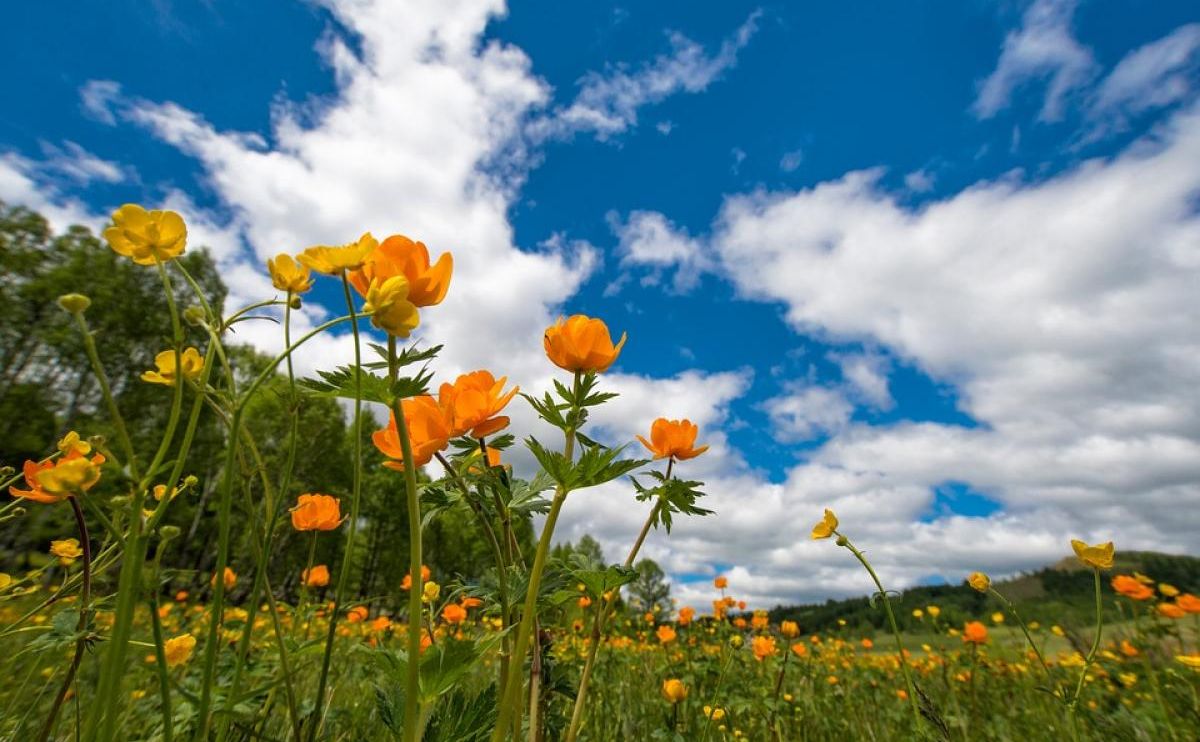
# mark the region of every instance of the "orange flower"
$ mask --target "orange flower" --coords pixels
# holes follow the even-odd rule
[[[1120,650],[1122,654],[1128,657],[1135,657],[1139,655],[1139,650],[1130,642],[1126,639],[1121,641]]]
[[[804,657],[807,653],[807,648],[802,642],[798,642],[791,645],[791,650],[796,656],[800,657]]]
[[[328,585],[330,580],[330,575],[327,565],[315,565],[311,570],[305,569],[302,574],[302,580],[305,585],[309,587],[324,587]]]
[[[700,455],[708,449],[707,445],[695,449],[695,442],[698,431],[698,427],[687,419],[679,420],[671,420],[659,418],[652,423],[650,442],[640,435],[636,437],[653,453],[655,459],[672,457],[679,460],[687,460]]]
[[[565,370],[575,372],[605,372],[614,363],[628,336],[623,334],[620,341],[614,346],[607,325],[601,320],[581,315],[575,315],[566,319],[561,318],[552,326],[546,329],[544,336],[544,347],[548,357],[556,365]]]
[[[681,626],[688,626],[694,618],[695,613],[695,609],[689,606],[685,606],[679,610],[678,617],[678,624]]]
[[[12,496],[47,504],[58,503],[68,496],[85,492],[95,485],[100,479],[100,466],[107,460],[99,452],[89,458],[84,456],[84,445],[67,446],[67,453],[57,460],[40,462],[28,460],[23,464],[23,475],[28,491],[11,485],[9,491]]]
[[[1135,578],[1125,575],[1117,575],[1112,579],[1111,584],[1114,590],[1118,593],[1130,599],[1139,601],[1151,599],[1154,595],[1154,590]]]
[[[453,384],[445,383],[440,386],[438,404],[450,421],[451,437],[462,435],[469,431],[472,437],[481,438],[501,430],[509,424],[509,417],[497,415],[520,390],[516,386],[505,394],[503,390],[507,377],[496,379],[485,369],[459,376]]]
[[[1157,604],[1156,609],[1161,616],[1172,619],[1180,619],[1187,615],[1187,611],[1175,603],[1169,603],[1163,602]]]
[[[412,577],[410,573],[406,574],[401,584],[401,589],[407,591],[412,589]],[[425,565],[422,565],[421,570],[421,578],[423,583],[429,581],[431,577],[431,571],[429,567]]]
[[[350,623],[358,623],[366,620],[369,614],[368,607],[359,605],[349,610],[347,614],[347,621]]]
[[[719,576],[714,579],[714,587],[718,589],[722,590],[726,589],[728,585],[728,581],[727,577],[723,576]]]
[[[869,650],[873,648],[873,641],[869,638],[863,638],[861,641],[861,646],[865,649]]]
[[[780,633],[787,638],[794,638],[798,636],[800,632],[798,624],[793,621],[785,620],[780,623]]]
[[[687,698],[688,692],[681,680],[672,678],[664,681],[662,687],[663,694],[668,701],[673,704],[679,703]]]
[[[469,596],[461,598],[460,605],[466,610],[472,609],[480,606],[484,603],[480,598]]]
[[[986,643],[988,640],[988,631],[985,625],[977,621],[967,622],[962,633],[962,640],[967,643],[971,643],[977,645]]]
[[[463,622],[467,617],[467,610],[460,604],[451,603],[446,605],[442,611],[442,616],[443,620],[450,624],[458,624]]]
[[[230,591],[236,586],[237,580],[237,574],[229,567],[225,567],[223,575],[223,583],[225,591]],[[215,587],[216,583],[216,575],[214,574],[210,580],[210,585]]]
[[[291,518],[294,528],[298,531],[327,531],[336,529],[341,523],[340,509],[338,500],[332,496],[320,494],[303,494],[299,496],[297,505],[291,509]]]
[[[751,625],[754,630],[765,630],[769,625],[769,617],[766,610],[755,610],[751,620]]]
[[[351,272],[348,277],[353,286],[364,296],[373,280],[385,280],[394,276],[405,276],[409,286],[408,300],[419,307],[435,305],[443,300],[447,292],[453,269],[453,259],[451,253],[443,253],[431,267],[428,249],[424,243],[414,241],[402,235],[392,235],[379,244],[368,256],[360,268]]]
[[[667,644],[673,641],[677,638],[677,633],[671,626],[664,624],[658,627],[656,631],[656,636],[661,644]]]
[[[1177,597],[1175,603],[1187,613],[1194,614],[1200,613],[1200,598],[1190,593],[1185,593]]]
[[[51,461],[38,462],[30,460],[26,460],[23,466],[23,474],[28,490],[19,489],[16,485],[10,486],[9,491],[11,496],[48,504],[56,503],[66,498],[66,494],[57,495],[48,493],[43,490],[38,480],[38,473],[55,468],[55,462]]]
[[[448,446],[452,433],[447,416],[432,396],[423,395],[402,400],[402,409],[410,439],[415,466],[420,467],[428,464],[435,454]],[[384,466],[400,471],[404,469],[403,455],[394,413],[391,413],[388,428],[374,432],[372,438],[376,448],[391,460],[384,462]]]
[[[584,609],[588,608],[591,605],[592,601],[589,596],[584,595],[579,598],[577,602],[579,608]]]
[[[756,660],[761,661],[767,657],[775,655],[777,650],[774,638],[760,635],[753,638],[752,643],[752,650]]]

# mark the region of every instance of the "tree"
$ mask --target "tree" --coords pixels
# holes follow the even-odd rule
[[[665,574],[656,562],[647,558],[639,561],[633,566],[638,575],[629,585],[628,590],[630,597],[630,607],[639,612],[648,612],[665,613],[671,609],[670,592],[670,587],[665,578]]]

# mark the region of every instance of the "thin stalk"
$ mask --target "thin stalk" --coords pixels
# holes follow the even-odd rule
[[[789,643],[785,642],[784,656],[781,665],[780,671],[775,684],[774,691],[772,709],[770,719],[769,726],[776,739],[783,739],[776,725],[778,714],[778,705],[779,699],[785,679],[786,670],[789,658],[791,654]]]
[[[729,667],[735,655],[731,652],[726,659],[719,674],[718,681],[710,699],[709,707],[715,710],[717,707],[717,703],[722,685]],[[705,742],[707,740],[712,719],[710,714],[706,718],[702,733],[701,742]]]
[[[358,325],[358,319],[347,275],[343,270],[341,277],[352,331],[355,357],[355,392],[353,428],[353,462],[350,525],[335,594],[335,605],[329,623],[314,709],[312,714],[313,722],[309,730],[309,742],[315,741],[322,719],[322,711],[339,615],[350,573],[359,517],[362,463],[361,409],[362,405],[362,387],[361,346]]]
[[[1095,604],[1097,621],[1095,634],[1092,646],[1081,669],[1079,678],[1074,693],[1068,704],[1068,715],[1072,737],[1077,742],[1080,738],[1080,733],[1077,714],[1078,703],[1088,671],[1100,646],[1103,623],[1103,611],[1100,574],[1099,569],[1093,568],[1094,580]]]
[[[993,587],[989,587],[989,591],[1005,605],[1017,621],[1028,643],[1034,651],[1039,662],[1047,677],[1048,681],[1053,685],[1054,679],[1047,662],[1040,647],[1034,640],[1026,624],[1018,612],[1014,604],[1001,594]],[[1058,689],[1052,688],[1057,696]]]
[[[846,538],[836,530],[832,532],[838,537],[838,544],[844,546],[853,553],[856,558],[868,572],[876,586],[884,606],[886,615],[896,643],[898,658],[905,681],[911,709],[913,714],[917,732],[921,734],[922,722],[917,700],[915,685],[906,659],[899,629],[888,596],[877,575],[863,553],[859,550]]]
[[[173,735],[173,716],[169,677],[169,672],[166,660],[164,637],[161,619],[159,613],[160,603],[158,586],[151,593],[150,603],[151,619],[155,647],[156,667],[160,692],[160,705],[163,727],[163,742],[171,742]],[[156,550],[154,565],[154,573],[158,574],[165,542],[160,541],[159,546]]]
[[[52,733],[59,711],[73,682],[83,657],[87,643],[87,636],[84,631],[88,623],[91,589],[91,564],[92,560],[90,539],[84,517],[76,496],[72,495],[67,498],[72,508],[80,538],[82,554],[82,577],[80,597],[80,613],[76,630],[79,634],[76,643],[74,655],[39,737],[40,742],[46,742]]]

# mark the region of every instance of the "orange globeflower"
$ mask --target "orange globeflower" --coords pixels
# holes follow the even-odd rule
[[[431,267],[428,249],[424,243],[412,240],[402,235],[392,235],[379,244],[366,258],[360,268],[351,272],[348,277],[352,285],[364,296],[373,280],[384,280],[396,276],[403,276],[408,282],[408,300],[419,307],[435,305],[441,302],[447,293],[453,268],[453,259],[451,253],[443,253]]]
[[[302,580],[305,585],[309,587],[324,587],[328,585],[330,580],[330,575],[327,565],[316,565],[310,569],[305,569],[302,574]]]
[[[347,621],[350,623],[359,623],[365,620],[369,614],[368,607],[359,605],[349,610],[347,614]]]
[[[1194,614],[1200,613],[1200,598],[1190,593],[1185,593],[1177,597],[1175,603],[1187,613]]]
[[[442,611],[442,617],[444,621],[450,624],[458,624],[463,622],[467,617],[467,611],[461,604],[451,603],[446,605]]]
[[[519,391],[519,387],[514,387],[505,394],[503,390],[507,377],[496,379],[485,369],[458,376],[453,384],[443,382],[439,391],[438,404],[449,420],[452,436],[458,436],[469,432],[472,437],[481,438],[501,430],[509,424],[509,417],[497,415]]]
[[[698,431],[698,427],[687,419],[679,420],[671,420],[659,418],[652,423],[650,441],[639,435],[638,440],[653,453],[656,460],[670,457],[680,460],[686,460],[696,457],[708,450],[709,446],[694,447]]]
[[[421,578],[423,583],[429,581],[431,577],[431,571],[429,567],[425,565],[421,565]],[[406,574],[401,584],[401,589],[406,591],[411,590],[412,584],[412,578],[411,574]]]
[[[723,576],[719,576],[714,579],[714,587],[718,589],[722,590],[726,589],[728,585],[728,581],[727,577]]]
[[[695,614],[695,609],[690,606],[685,606],[678,611],[678,623],[681,627],[689,625],[693,619]]]
[[[776,654],[776,646],[774,638],[760,635],[755,637],[752,641],[752,650],[756,660],[761,661],[765,658]]]
[[[1151,599],[1154,595],[1154,590],[1135,578],[1125,575],[1117,575],[1112,579],[1111,584],[1114,590],[1118,593],[1133,600],[1141,601]]]
[[[58,503],[68,496],[85,492],[95,485],[100,479],[100,467],[105,461],[105,457],[98,452],[89,458],[84,456],[84,445],[67,446],[67,454],[56,461],[39,462],[28,460],[23,464],[23,476],[28,489],[24,490],[12,485],[8,490],[12,496],[47,504]]]
[[[228,591],[232,590],[236,586],[237,580],[237,574],[229,567],[225,567],[223,574],[223,582],[225,590]],[[215,587],[216,583],[216,573],[210,578],[210,585]]]
[[[656,636],[661,644],[667,644],[673,641],[677,638],[677,633],[671,626],[664,624],[658,627],[656,631]]]
[[[794,638],[798,636],[800,632],[798,624],[794,621],[785,620],[780,623],[780,633],[787,638]]]
[[[581,315],[575,315],[565,319],[561,318],[544,332],[544,348],[550,360],[562,369],[573,372],[605,372],[614,363],[627,339],[627,335],[623,334],[620,341],[614,346],[607,326],[602,320]]]
[[[403,400],[402,408],[410,439],[414,463],[418,467],[426,465],[436,453],[446,448],[452,435],[450,424],[445,413],[432,396],[424,395]],[[384,466],[400,471],[404,469],[403,455],[394,413],[391,413],[388,428],[373,433],[372,439],[377,449],[391,460],[384,462]]]
[[[971,643],[977,645],[986,643],[988,639],[988,631],[985,625],[977,621],[967,622],[962,633],[962,640],[967,643]]]
[[[1180,619],[1187,615],[1187,611],[1175,603],[1169,603],[1163,602],[1157,604],[1156,609],[1161,616],[1172,619]]]
[[[463,609],[467,610],[481,606],[484,602],[479,598],[471,596],[466,596],[459,601]]]
[[[327,531],[336,529],[341,523],[340,509],[338,500],[332,496],[320,494],[303,494],[299,496],[297,505],[291,509],[291,518],[294,528],[299,531]]]

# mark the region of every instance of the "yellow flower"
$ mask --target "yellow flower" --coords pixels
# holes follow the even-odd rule
[[[719,707],[714,708],[709,705],[705,705],[703,708],[704,716],[710,718],[715,721],[719,721],[725,717],[725,710]]]
[[[290,255],[286,253],[281,253],[267,261],[267,266],[272,279],[273,286],[278,290],[296,294],[306,293],[311,288],[313,284],[309,268],[299,263]]]
[[[799,628],[797,623],[793,621],[785,620],[780,623],[780,631],[781,635],[787,638],[794,638],[799,635]]]
[[[1065,631],[1058,625],[1052,625],[1051,632],[1055,635],[1060,637],[1065,636]]]
[[[672,678],[664,681],[662,687],[663,694],[670,703],[675,704],[684,701],[688,694],[687,690],[681,680]]]
[[[61,439],[57,443],[57,449],[65,455],[75,452],[81,455],[86,455],[90,453],[92,448],[90,444],[86,441],[82,440],[78,433],[74,431],[70,431]]]
[[[345,271],[359,269],[379,244],[369,232],[363,234],[358,241],[340,246],[316,246],[307,248],[297,258],[304,266],[321,273],[329,275],[339,275]]]
[[[148,211],[136,204],[125,204],[112,214],[113,226],[104,230],[103,236],[115,252],[131,259],[139,265],[151,265],[177,257],[185,251],[187,233],[186,226],[181,216],[173,211],[160,210]]]
[[[926,607],[926,611],[931,617],[936,618],[940,615],[940,607],[935,605],[931,605]]]
[[[816,540],[829,538],[833,535],[839,524],[838,519],[831,510],[826,508],[824,514],[822,521],[816,524],[813,528],[811,534],[812,539]]]
[[[58,557],[59,562],[64,566],[70,565],[83,554],[79,540],[74,538],[59,540],[52,540],[49,553]]]
[[[39,470],[36,474],[37,485],[46,494],[52,496],[64,496],[86,492],[98,482],[101,476],[100,466],[104,461],[104,456],[97,454],[90,459],[80,455],[72,454],[58,461],[53,467]]]
[[[1082,541],[1073,538],[1071,544],[1080,562],[1095,569],[1109,569],[1113,567],[1114,547],[1111,541],[1103,544],[1089,545]]]
[[[0,572],[0,590],[3,590],[7,588],[13,583],[13,579],[9,574]]]
[[[1180,593],[1179,589],[1172,585],[1165,583],[1158,583],[1158,590],[1163,596],[1172,598],[1178,596]]]
[[[187,662],[191,657],[196,644],[196,638],[190,634],[183,634],[164,641],[163,649],[167,667],[173,667]]]
[[[146,382],[173,386],[176,382],[179,375],[176,368],[176,354],[174,350],[165,350],[156,355],[155,360],[157,370],[142,372],[141,379]],[[183,377],[189,381],[194,381],[200,376],[204,362],[197,349],[193,347],[188,347],[179,356]]]
[[[986,593],[991,585],[991,580],[985,573],[979,572],[972,572],[967,579],[969,585],[978,592]]]
[[[1200,655],[1177,655],[1176,660],[1188,667],[1200,670]]]
[[[991,615],[991,619],[993,623],[998,624],[1005,622],[1005,615],[1001,612],[995,612]]]
[[[917,608],[912,611],[912,616],[918,620],[923,619],[924,613],[923,609]]]
[[[417,306],[408,300],[408,283],[405,277],[398,275],[381,281],[377,280],[371,284],[366,293],[366,303],[363,308],[363,312],[371,315],[372,324],[394,337],[407,338],[418,325],[420,317]]]
[[[440,594],[440,587],[438,583],[430,581],[423,584],[423,602],[431,603],[437,600]]]

